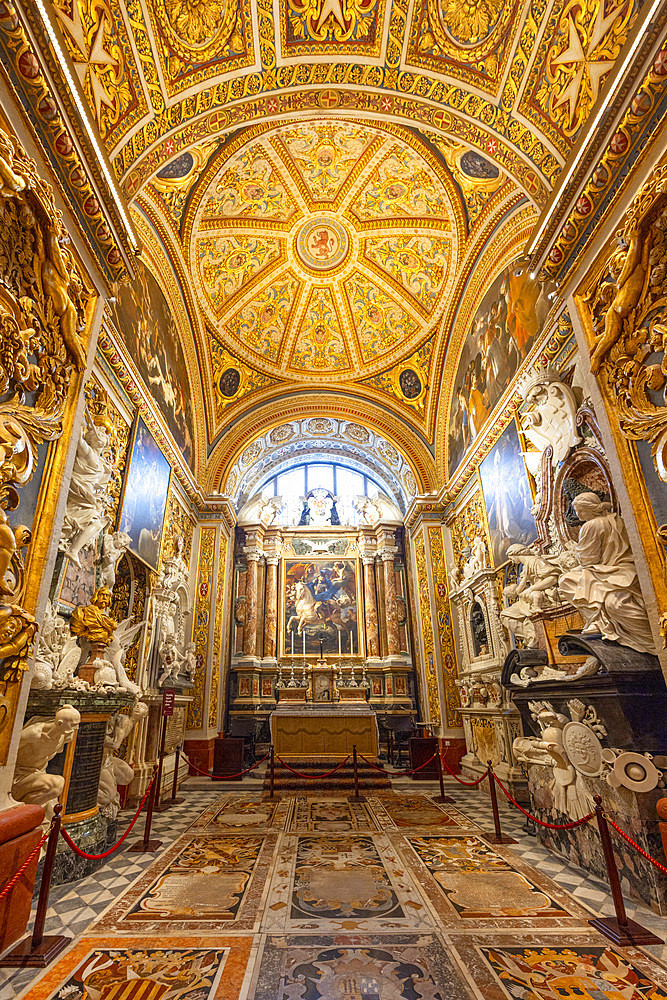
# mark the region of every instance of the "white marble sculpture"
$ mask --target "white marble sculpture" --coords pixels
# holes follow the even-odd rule
[[[164,560],[160,577],[152,595],[153,632],[154,654],[157,660],[157,683],[161,686],[191,686],[193,673],[191,659],[188,653],[186,637],[193,604],[193,598],[189,580],[188,568],[182,555],[183,543],[180,537],[176,541],[176,554]]]
[[[72,688],[86,691],[89,686],[85,681],[75,676],[75,672],[81,658],[81,650],[66,621],[47,600],[44,618],[40,631],[31,680],[31,688],[46,690],[53,688]]]
[[[620,515],[613,513],[609,503],[603,502],[593,492],[584,492],[575,497],[572,504],[575,513],[583,523],[575,550],[579,566],[565,573],[559,580],[560,596],[579,610],[585,622],[584,633],[599,633],[605,639],[618,642],[638,651],[655,654],[655,646],[625,526]]]
[[[402,520],[402,515],[395,504],[379,492],[374,498],[362,495],[353,496],[352,503],[353,507],[360,514],[360,525],[374,525],[379,522],[387,521],[392,522]]]
[[[470,554],[463,567],[462,577],[463,581],[469,580],[488,567],[487,559],[486,546],[482,537],[478,536],[472,539],[470,547]]]
[[[513,673],[509,679],[512,686],[526,688],[535,683],[554,680],[565,680],[572,681],[597,674],[601,665],[595,656],[590,656],[574,671],[570,671],[549,665],[525,666],[517,673]]]
[[[41,805],[45,811],[44,829],[48,827],[53,816],[53,810],[64,787],[64,779],[62,775],[48,773],[46,769],[49,762],[71,739],[81,719],[80,712],[69,704],[59,708],[52,720],[33,723],[26,726],[21,733],[17,755],[11,794],[16,801]]]
[[[564,461],[571,449],[581,442],[581,438],[576,425],[577,404],[573,391],[569,386],[559,381],[557,376],[547,373],[529,383],[524,393],[524,405],[520,416],[523,433],[537,451],[524,453],[532,475],[537,474],[542,454],[549,445],[552,449],[551,461],[554,466]]]
[[[280,523],[280,517],[285,505],[282,497],[267,497],[261,494],[257,494],[248,501],[239,512],[238,519],[239,523],[260,523],[266,527],[270,527]]]
[[[130,715],[117,714],[108,719],[104,748],[104,755],[100,775],[97,802],[101,812],[107,819],[115,819],[120,808],[120,796],[117,787],[127,785],[134,777],[134,770],[126,761],[115,755],[122,743],[139,721],[147,715],[149,710],[148,705],[137,701]]]
[[[91,544],[99,534],[110,523],[106,510],[108,488],[113,468],[104,456],[109,440],[108,432],[105,426],[95,423],[87,410],[81,431],[71,478],[59,548],[69,558],[79,565],[79,553]]]
[[[506,586],[503,591],[506,601],[511,602],[499,613],[505,627],[517,638],[521,639],[527,648],[535,648],[538,644],[535,622],[541,610],[560,604],[559,580],[563,570],[570,567],[576,559],[571,549],[565,549],[557,555],[540,552],[534,545],[513,544],[507,549],[507,556],[510,562],[521,567],[517,581]]]
[[[103,537],[101,574],[101,584],[112,590],[115,583],[116,573],[116,568],[120,559],[131,543],[131,538],[128,533],[120,531],[112,532],[106,531]]]
[[[556,711],[550,702],[529,702],[529,708],[540,729],[540,737],[516,737],[513,744],[514,756],[518,762],[543,765],[552,768],[553,777],[549,786],[553,795],[554,808],[574,820],[580,819],[592,812],[595,804],[583,778],[598,776],[603,770],[602,748],[599,737],[607,734],[605,728],[599,721],[592,707],[587,707],[576,698],[568,703],[570,718]]]

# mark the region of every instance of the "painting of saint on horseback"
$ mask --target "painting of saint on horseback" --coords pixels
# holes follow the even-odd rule
[[[359,578],[356,561],[351,559],[311,557],[303,560],[286,560],[283,565],[282,634],[282,655],[289,658],[293,651],[295,656],[302,656],[305,647],[306,656],[319,654],[321,642],[325,656],[332,658],[363,655],[360,646],[360,630],[357,615],[360,596],[358,592]]]

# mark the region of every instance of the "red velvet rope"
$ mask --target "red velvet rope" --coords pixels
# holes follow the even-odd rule
[[[386,771],[384,767],[380,767],[374,764],[362,754],[358,755],[373,768],[385,774],[389,777],[393,777],[415,773],[421,770],[434,760],[437,755],[437,750],[431,757],[416,768],[403,771],[398,771],[390,772]]]
[[[379,766],[375,764],[363,755],[363,754],[359,754],[359,757],[362,759],[374,769],[386,775],[390,774],[388,773],[383,766]]]
[[[11,890],[39,852],[49,836],[49,831],[41,837],[41,839],[14,875],[0,892],[0,900]]]
[[[441,763],[452,777],[460,784],[469,787],[473,787],[479,785],[487,776],[487,772],[484,772],[477,780],[471,781],[466,781],[458,777],[451,769],[446,762],[441,757]]]
[[[605,814],[605,817],[607,821],[621,837],[637,850],[644,858],[664,873],[667,874],[667,867],[664,866],[645,851],[633,840],[611,819]]]
[[[534,822],[543,827],[551,829],[572,829],[582,826],[587,823],[596,815],[592,813],[578,820],[563,824],[555,824],[543,821],[534,816],[520,805],[505,788],[499,778],[492,771],[492,775],[496,782],[510,802],[524,814]]]
[[[240,772],[230,775],[224,774],[224,775],[202,770],[196,765],[184,754],[183,755],[189,766],[202,775],[210,777],[230,779],[242,776],[254,770],[267,760],[271,753],[267,753],[264,758],[254,764],[250,767]]]
[[[312,779],[318,779],[327,777],[335,773],[343,767],[345,763],[349,760],[351,755],[349,753],[348,756],[338,765],[333,770],[320,774],[306,774],[298,771],[293,768],[285,761],[280,757],[276,755],[276,759],[287,768],[301,778]]]
[[[78,855],[87,859],[98,860],[105,858],[117,850],[125,840],[134,826],[141,812],[151,790],[155,779],[153,779],[148,786],[136,812],[130,824],[125,832],[118,842],[112,847],[106,851],[100,854],[91,854],[84,851],[77,846],[62,826],[60,831],[64,839],[70,848],[75,851]]]

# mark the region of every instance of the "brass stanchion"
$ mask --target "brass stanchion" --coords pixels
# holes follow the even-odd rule
[[[128,849],[128,852],[139,853],[153,852],[158,850],[163,843],[159,840],[151,840],[150,836],[153,812],[154,811],[156,795],[158,794],[159,780],[159,768],[157,764],[154,766],[153,781],[147,809],[143,840],[138,842]]]
[[[455,799],[450,796],[446,795],[444,785],[444,780],[442,764],[440,753],[440,749],[438,746],[437,755],[438,772],[440,789],[440,795],[434,798],[434,801],[445,803],[455,803]]]
[[[355,743],[353,746],[353,766],[354,788],[354,800],[360,800],[359,791],[358,764],[357,748]]]
[[[176,747],[175,754],[175,760],[174,773],[172,785],[171,804],[180,804],[184,802],[185,798],[177,798],[179,767],[181,749],[180,745]]]
[[[597,917],[587,922],[615,943],[621,945],[639,945],[663,943],[662,939],[627,917],[617,868],[607,822],[604,816],[601,797],[595,794],[594,799],[596,816],[616,917]]]
[[[495,779],[491,760],[487,760],[487,773],[489,781],[491,800],[494,821],[495,835],[485,834],[484,839],[493,844],[513,844],[518,842],[512,838],[504,835],[503,836],[500,822]]]
[[[270,752],[270,768],[269,791],[269,797],[272,798],[274,797],[275,787],[275,766],[274,749],[272,744]]]
[[[0,967],[8,967],[17,968],[21,967],[44,968],[72,942],[73,938],[61,935],[43,935],[48,906],[48,902],[59,834],[60,834],[62,805],[58,803],[55,807],[48,840],[33,931],[31,937],[25,939],[0,960]]]

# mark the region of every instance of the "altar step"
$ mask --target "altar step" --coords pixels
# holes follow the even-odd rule
[[[308,794],[309,796],[346,795],[354,794],[354,769],[351,760],[333,774],[321,779],[302,777],[296,774],[278,760],[275,761],[275,792],[279,794]],[[392,789],[388,773],[378,771],[362,760],[358,761],[359,790],[362,794],[386,791]],[[332,769],[340,763],[340,759],[320,758],[314,761],[304,761],[290,760],[289,764],[302,774],[317,775]],[[263,790],[268,795],[270,784],[269,771],[267,767]]]

